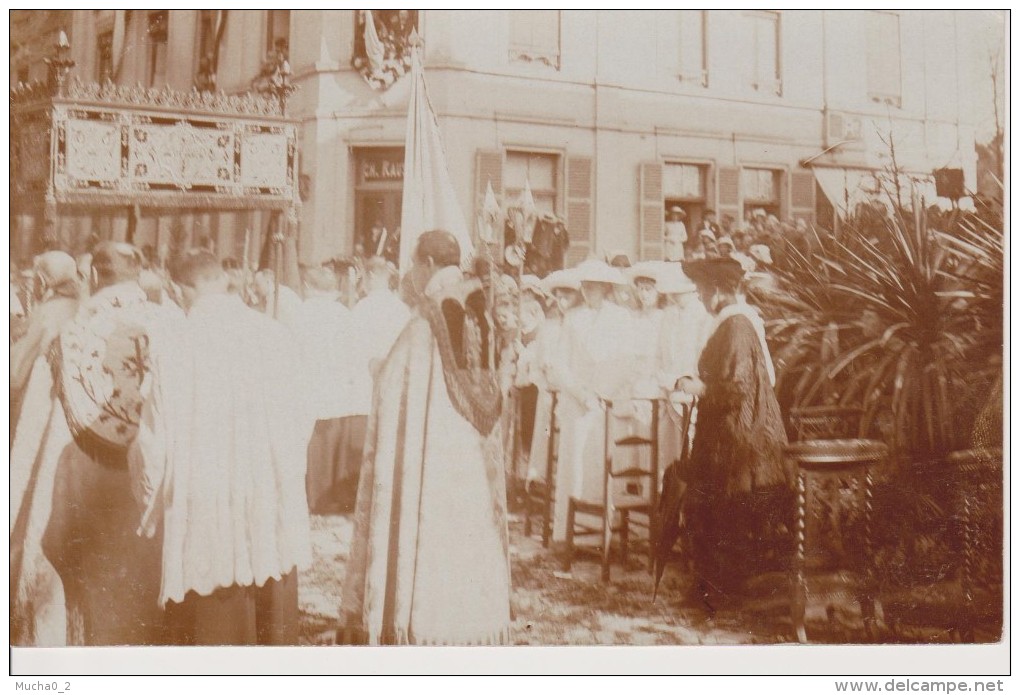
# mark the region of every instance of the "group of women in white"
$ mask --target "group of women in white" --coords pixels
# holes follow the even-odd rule
[[[622,270],[599,260],[587,260],[576,267],[552,273],[542,281],[540,291],[555,300],[544,323],[518,360],[517,385],[534,384],[539,390],[533,438],[529,460],[528,484],[544,483],[551,440],[556,447],[552,541],[561,543],[567,535],[567,511],[569,497],[598,502],[602,497],[606,422],[610,428],[610,442],[630,435],[651,436],[651,399],[660,399],[659,462],[667,465],[680,457],[683,396],[674,389],[681,377],[697,375],[699,354],[713,327],[713,321],[699,298],[695,284],[684,274],[679,262],[643,262]],[[629,462],[646,467],[651,463],[647,453],[631,450],[614,456],[641,456],[645,459]],[[551,438],[554,394],[559,438]]]

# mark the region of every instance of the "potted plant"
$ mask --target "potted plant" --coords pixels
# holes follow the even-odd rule
[[[970,448],[976,415],[982,410],[1002,370],[1003,276],[1003,231],[977,218],[943,217],[924,211],[916,198],[912,212],[892,205],[893,214],[860,216],[847,220],[840,238],[817,235],[810,257],[790,246],[784,264],[775,270],[784,291],[763,301],[778,374],[777,387],[785,407],[826,404],[858,407],[861,413],[860,435],[886,440],[894,454],[877,492],[876,511],[883,516],[875,528],[904,558],[889,564],[897,570],[934,579],[927,569],[947,567],[938,539],[945,538],[951,502],[947,458],[953,450]]]

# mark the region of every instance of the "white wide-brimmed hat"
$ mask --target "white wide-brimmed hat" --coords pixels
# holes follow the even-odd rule
[[[661,261],[640,261],[624,271],[625,276],[633,283],[640,278],[649,279],[657,284],[660,276],[666,263]]]
[[[526,274],[520,277],[520,290],[523,292],[530,292],[542,300],[548,296],[542,285],[541,279],[532,274]]]
[[[542,289],[547,293],[551,294],[558,289],[568,289],[576,291],[580,291],[580,280],[576,269],[565,269],[555,271],[546,276],[541,282]]]
[[[683,271],[679,263],[664,263],[658,278],[656,288],[660,294],[684,294],[696,292],[696,286],[687,276]]]
[[[576,267],[580,282],[593,282],[617,285],[622,285],[627,284],[622,272],[617,268],[612,267],[603,261],[594,259],[585,261],[580,264]]]
[[[761,244],[757,244],[750,247],[748,253],[750,256],[759,262],[770,266],[773,262],[770,249],[767,245]]]

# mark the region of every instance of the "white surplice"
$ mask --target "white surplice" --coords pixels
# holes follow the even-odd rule
[[[308,565],[311,559],[308,510],[305,489],[306,452],[315,416],[303,391],[298,348],[286,328],[245,305],[234,295],[216,295],[200,298],[177,330],[153,340],[153,379],[130,462],[144,508],[141,531],[152,535],[162,520],[164,539],[160,603],[181,602],[190,590],[205,597],[220,587],[260,585]]]
[[[358,366],[351,363],[355,353],[354,346],[355,336],[350,310],[340,302],[336,296],[325,294],[307,298],[295,311],[292,326],[300,348],[305,385],[317,420],[328,420],[348,415],[351,374]]]
[[[394,292],[387,290],[377,290],[369,293],[356,304],[351,313],[353,329],[355,333],[352,349],[352,367],[349,372],[349,381],[347,385],[347,415],[367,415],[371,408],[373,385],[372,367],[379,368],[411,316],[411,310]]]

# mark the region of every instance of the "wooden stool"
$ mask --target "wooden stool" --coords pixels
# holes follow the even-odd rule
[[[791,617],[798,641],[807,642],[805,616],[809,595],[813,594],[825,600],[827,613],[832,617],[833,599],[854,597],[859,603],[866,633],[874,637],[877,605],[871,561],[872,468],[888,456],[888,447],[880,441],[860,439],[837,439],[833,440],[808,440],[789,445],[785,453],[797,463],[797,506],[793,587]],[[820,579],[832,579],[835,571],[835,581],[812,591],[808,584],[818,584]],[[858,533],[846,528],[856,517],[860,524]],[[847,552],[847,545],[853,545],[856,540],[859,544],[858,552]]]

